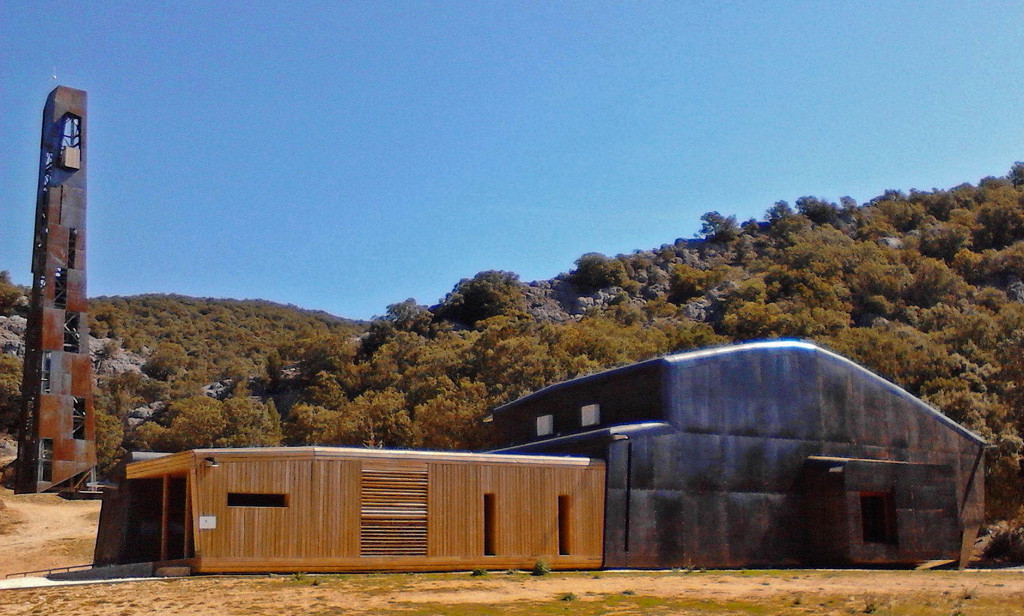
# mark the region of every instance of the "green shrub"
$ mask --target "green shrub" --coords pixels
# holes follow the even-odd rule
[[[619,259],[609,258],[599,253],[587,253],[576,260],[576,268],[569,274],[569,279],[582,293],[591,293],[597,290],[617,286],[622,286],[628,279],[624,265]]]
[[[551,565],[547,561],[543,560],[538,560],[535,564],[532,570],[532,576],[541,576],[549,574],[551,571]]]

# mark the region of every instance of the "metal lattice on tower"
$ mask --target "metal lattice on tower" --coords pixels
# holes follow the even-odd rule
[[[61,86],[51,91],[43,112],[40,164],[32,261],[33,284],[27,328],[22,391],[23,406],[19,437],[16,489],[20,493],[56,490],[77,490],[95,467],[96,457],[91,361],[88,342],[86,279],[86,197],[87,141],[86,92]]]

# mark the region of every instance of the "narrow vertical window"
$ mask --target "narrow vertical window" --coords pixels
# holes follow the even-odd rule
[[[47,394],[51,393],[52,351],[44,351],[41,365],[40,378],[42,393]]]
[[[80,353],[80,313],[65,313],[64,339],[64,343],[63,347],[64,351],[72,353]]]
[[[581,407],[581,426],[584,427],[596,425],[600,423],[600,404],[589,404]]]
[[[78,245],[78,229],[70,229],[69,236],[67,254],[67,264],[68,268],[73,269],[76,267],[76,256]]]
[[[80,147],[81,133],[81,118],[73,114],[68,113],[63,118],[63,122],[61,147]]]
[[[495,534],[496,512],[495,494],[484,494],[483,503],[483,533],[484,555],[496,555],[496,539]]]
[[[59,267],[54,271],[54,306],[58,308],[65,308],[67,304],[68,280],[67,269]]]
[[[538,436],[552,435],[553,431],[553,415],[543,415],[536,418],[536,432]]]
[[[52,481],[52,458],[53,454],[52,439],[44,438],[39,440],[37,462],[37,480],[41,482],[48,482]]]
[[[571,540],[571,529],[572,525],[571,510],[571,497],[567,495],[559,495],[557,511],[558,519],[558,555],[569,555],[572,549]]]
[[[86,438],[85,431],[86,409],[86,402],[84,398],[79,397],[75,397],[73,404],[72,438],[82,440]]]
[[[81,118],[72,114],[66,114],[63,119],[63,123],[61,140],[60,159],[59,163],[62,168],[70,170],[77,170],[81,168]]]

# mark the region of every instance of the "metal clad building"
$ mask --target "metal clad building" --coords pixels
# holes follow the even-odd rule
[[[731,346],[669,356],[554,385],[494,410],[493,424],[505,446],[500,452],[588,455],[607,460],[605,567],[737,566],[807,564],[902,563],[957,557],[971,545],[983,517],[984,441],[903,390],[845,358],[804,342],[779,341]]]
[[[92,368],[88,345],[86,278],[86,207],[87,135],[86,92],[61,86],[51,92],[44,107],[32,264],[33,282],[27,328],[23,384],[23,408],[20,428],[16,486],[17,492],[40,492],[56,488],[75,489],[96,464],[92,385]]]

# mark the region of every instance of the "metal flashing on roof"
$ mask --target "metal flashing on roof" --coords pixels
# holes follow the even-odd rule
[[[305,460],[348,459],[378,459],[391,461],[456,462],[474,462],[498,464],[525,464],[567,466],[587,466],[602,463],[598,460],[583,457],[519,454],[452,452],[309,446],[305,447],[220,448],[195,449],[171,454],[157,454],[150,458],[131,463],[128,470],[129,479],[150,468],[174,468],[196,464],[201,460],[213,459],[215,465],[222,461],[250,458]]]
[[[664,422],[645,422],[634,424],[628,424],[606,427],[590,431],[535,441],[493,450],[489,453],[502,454],[506,452],[511,453],[516,453],[524,450],[601,439],[614,440],[618,438],[628,438],[636,436],[652,436],[679,431],[673,426]]]

